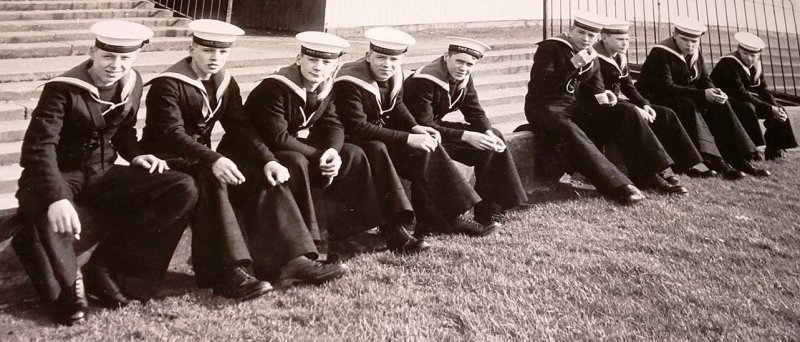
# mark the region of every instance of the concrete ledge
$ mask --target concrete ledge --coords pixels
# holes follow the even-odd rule
[[[506,21],[490,21],[468,22],[442,23],[418,24],[396,25],[391,26],[410,33],[427,31],[446,30],[454,30],[473,29],[490,28],[494,29],[501,28],[541,28],[543,20],[508,20]],[[328,32],[344,37],[362,37],[364,32],[373,26],[355,26],[351,27],[340,27],[326,28]]]

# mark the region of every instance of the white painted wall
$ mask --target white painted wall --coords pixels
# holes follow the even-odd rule
[[[541,0],[370,0],[328,0],[326,7],[326,28],[391,25],[402,25],[444,23],[494,21],[519,20],[529,18],[542,18],[542,7]]]
[[[550,0],[549,17],[568,19],[578,9],[587,10],[604,15],[617,16],[632,20],[635,16],[638,21],[659,22],[667,23],[670,15],[688,15],[710,25],[737,26],[741,28],[778,30],[794,32],[800,23],[794,23],[793,9],[800,22],[800,8],[790,0],[637,0]],[[326,28],[331,29],[338,28],[389,25],[403,25],[494,21],[539,20],[543,19],[543,0],[328,0],[326,8]],[[782,20],[786,13],[786,21]]]

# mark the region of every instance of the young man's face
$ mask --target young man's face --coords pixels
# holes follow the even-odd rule
[[[374,76],[377,81],[386,81],[395,75],[402,65],[403,55],[389,55],[383,54],[373,51],[368,51],[366,57],[366,59]]]
[[[568,33],[568,38],[570,42],[577,50],[581,50],[585,49],[589,47],[598,39],[599,33],[593,32],[576,26],[572,26]]]
[[[449,52],[443,57],[450,77],[455,80],[461,81],[469,77],[478,60],[476,57],[466,53],[457,53]]]
[[[739,48],[738,51],[743,63],[747,66],[750,67],[760,59],[760,52],[750,52]]]
[[[190,55],[192,58],[192,63],[194,70],[206,75],[214,74],[220,71],[224,66],[229,56],[230,48],[216,48],[203,46],[193,43],[190,48]]]
[[[685,55],[690,55],[695,54],[699,49],[700,43],[700,39],[698,36],[697,38],[689,37],[675,33],[673,37],[681,53]]]
[[[133,52],[123,53],[118,53],[106,51],[96,47],[93,47],[91,53],[92,65],[89,71],[94,81],[100,86],[110,85],[119,80],[128,74],[132,68],[132,65],[138,55],[138,50]]]
[[[301,53],[296,60],[296,64],[300,67],[300,71],[305,80],[314,84],[318,84],[331,77],[338,64],[338,58],[333,58],[329,59],[310,56]]]
[[[610,52],[615,53],[620,53],[624,54],[627,50],[629,46],[630,38],[630,34],[624,33],[626,34],[602,34],[602,40],[603,44]]]

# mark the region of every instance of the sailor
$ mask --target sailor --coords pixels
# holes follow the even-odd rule
[[[166,273],[172,255],[186,225],[186,218],[197,199],[197,191],[190,177],[170,170],[164,160],[143,152],[138,146],[135,125],[142,94],[141,75],[132,68],[141,47],[154,33],[140,24],[117,20],[105,20],[90,26],[95,39],[89,59],[46,83],[23,140],[20,163],[23,168],[16,197],[19,201],[18,214],[24,226],[14,238],[12,244],[39,295],[49,306],[56,321],[67,325],[86,320],[87,302],[83,278],[89,297],[103,306],[112,308],[126,306],[131,301],[115,280],[118,276],[136,278],[151,284],[159,284]],[[82,254],[99,240],[99,244],[81,273]],[[129,162],[131,166],[115,165],[118,155]]]
[[[610,108],[602,107],[596,107],[598,113],[606,113],[610,111],[626,113],[621,115],[634,115],[639,116],[646,120],[655,134],[663,149],[657,148],[656,144],[652,145],[651,156],[632,156],[636,161],[630,162],[626,159],[630,175],[636,174],[636,167],[630,167],[651,157],[660,156],[661,161],[666,161],[664,154],[665,151],[675,163],[672,167],[680,172],[684,172],[691,168],[706,168],[702,163],[702,159],[691,140],[673,111],[667,107],[652,105],[637,92],[631,77],[626,56],[630,38],[629,30],[630,24],[626,21],[612,18],[608,18],[601,32],[601,39],[593,45],[598,54],[602,78],[605,89],[613,92],[618,97],[623,94],[627,99],[620,99],[616,105]],[[679,180],[676,175],[661,172],[664,181],[652,177],[648,185],[666,193],[685,193],[685,188],[678,186]],[[619,146],[622,151],[626,150],[623,146]],[[591,101],[588,106],[593,107]]]
[[[435,227],[440,231],[457,232],[475,236],[482,236],[497,230],[497,225],[484,225],[458,217],[479,202],[480,198],[463,178],[445,150],[440,146],[441,134],[435,128],[418,124],[403,102],[403,85],[402,62],[409,45],[415,42],[414,38],[402,31],[384,27],[369,29],[364,36],[370,40],[370,48],[365,57],[343,65],[335,80],[334,91],[336,109],[344,125],[347,140],[361,147],[365,152],[371,164],[380,163],[401,176],[411,181],[412,204],[419,227]],[[427,232],[424,228],[416,232],[418,237],[424,236]],[[387,190],[379,190],[380,195]]]
[[[245,213],[250,246],[257,276],[276,276],[280,279],[295,279],[299,282],[317,283],[340,276],[344,271],[339,264],[323,264],[314,260],[318,255],[314,242],[320,242],[328,229],[325,199],[326,192],[343,201],[363,200],[369,207],[362,212],[360,206],[357,213],[371,217],[380,214],[374,206],[378,199],[366,192],[371,184],[369,166],[363,153],[357,146],[343,143],[343,130],[331,101],[332,77],[342,51],[349,43],[335,35],[319,32],[303,32],[296,36],[301,43],[300,53],[295,62],[266,77],[249,95],[243,114],[256,133],[257,140],[244,140],[242,135],[224,134],[218,151],[230,156],[242,169],[248,181],[242,186],[232,189]],[[273,206],[269,199],[277,187],[290,187],[299,211],[303,213],[303,220],[289,224],[272,223],[269,219],[286,214]],[[279,238],[282,233],[294,227],[303,227],[308,236],[298,236],[294,238]],[[306,264],[296,276],[287,276],[289,264]],[[307,248],[286,248],[306,240]],[[364,230],[378,225],[375,219]],[[276,177],[272,175],[272,169],[278,169]],[[255,142],[259,149],[248,147]]]
[[[793,148],[798,146],[787,114],[784,108],[777,103],[770,92],[764,79],[763,69],[760,56],[766,44],[760,37],[748,32],[737,32],[734,37],[738,44],[737,49],[719,60],[710,74],[712,81],[724,92],[729,96],[729,101],[742,125],[755,145],[760,146],[766,145],[764,155],[767,160],[781,158],[784,149]],[[766,132],[762,133],[758,119],[763,119]]]
[[[228,134],[241,134],[254,139],[254,133],[242,129],[248,124],[235,124],[234,120],[241,120],[242,102],[238,84],[224,67],[236,38],[244,34],[242,30],[228,23],[207,19],[190,22],[189,28],[193,33],[193,41],[189,49],[189,56],[176,63],[150,81],[151,87],[146,97],[147,115],[141,143],[146,150],[166,160],[171,168],[190,174],[198,186],[199,199],[191,220],[192,238],[192,260],[196,281],[200,287],[212,287],[215,294],[232,299],[245,300],[261,296],[272,289],[271,285],[252,276],[247,268],[252,260],[229,199],[227,187],[240,185],[246,181],[235,162],[211,149],[211,134],[216,122],[220,121]]]
[[[597,53],[591,46],[598,39],[603,26],[603,18],[588,12],[577,12],[574,17],[573,23],[567,32],[540,42],[535,54],[525,101],[525,114],[537,138],[550,153],[558,153],[563,167],[569,171],[574,170],[587,177],[601,193],[623,204],[631,204],[643,200],[644,196],[628,177],[605,157],[587,134],[591,127],[591,116],[579,106],[579,101],[596,102],[598,106],[611,107],[617,103],[617,96],[603,87]],[[638,146],[649,146],[639,141],[650,131],[646,121],[632,118],[613,122],[613,132],[607,132],[608,136],[617,135],[619,145]]]
[[[768,176],[768,171],[753,167],[749,162],[756,152],[756,148],[731,107],[727,94],[715,86],[706,72],[703,57],[699,50],[701,37],[706,31],[706,26],[698,21],[687,17],[675,17],[672,22],[674,26],[673,34],[652,48],[644,63],[636,86],[640,93],[653,103],[671,108],[677,115],[703,158],[706,165],[716,173],[688,171],[688,175],[706,177],[719,173],[725,178],[733,180],[740,179],[749,174],[756,176]]]
[[[474,167],[476,180],[474,189],[482,199],[474,208],[474,220],[484,225],[490,225],[497,222],[505,210],[525,203],[527,198],[511,154],[507,149],[503,135],[498,130],[493,128],[479,101],[471,72],[490,46],[473,39],[458,37],[448,37],[449,42],[448,51],[438,58],[417,70],[404,83],[404,102],[419,124],[435,128],[442,135],[442,147],[455,160]],[[457,111],[461,113],[466,123],[462,123],[444,120],[446,115]],[[442,227],[430,227],[429,230],[436,230]]]

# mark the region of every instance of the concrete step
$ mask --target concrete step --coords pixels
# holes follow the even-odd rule
[[[0,2],[0,11],[41,11],[45,10],[49,11],[62,10],[88,10],[111,9],[152,9],[156,5],[150,1],[138,0],[132,1],[23,1],[4,1]]]
[[[91,25],[103,19],[68,19],[64,20],[33,20],[0,22],[0,32],[26,32],[41,31],[64,30],[88,30]],[[142,24],[151,28],[159,27],[186,26],[191,20],[186,18],[162,17],[129,17],[124,20]]]
[[[93,34],[84,29],[76,30],[41,31],[23,32],[0,32],[0,44],[15,44],[38,43],[48,43],[66,41],[71,41],[90,40],[94,38]],[[183,37],[190,36],[191,32],[185,27],[175,27],[163,26],[152,28],[155,37]]]
[[[79,41],[71,41],[32,43],[6,44],[0,47],[0,59],[30,58],[79,55],[86,55],[94,44],[94,40],[81,40]],[[191,39],[187,37],[157,37],[150,40],[150,43],[145,45],[142,49],[143,52],[152,51],[164,51],[187,50],[191,43]]]
[[[527,89],[524,84],[516,87],[502,88],[498,88],[494,85],[501,79],[491,79],[488,81],[481,81],[476,87],[480,97],[482,105],[487,108],[492,107],[504,108],[500,114],[489,114],[490,117],[500,116],[509,114],[508,112],[515,104],[521,111]],[[19,162],[19,154],[21,147],[23,137],[28,124],[28,120],[22,119],[4,122],[0,131],[0,165],[7,165]],[[146,109],[143,102],[142,106],[138,114],[137,128],[141,129],[144,124],[144,119],[146,115]],[[255,87],[255,82],[242,86],[242,95],[245,100],[251,89]],[[485,84],[490,84],[490,89],[483,89]]]
[[[513,124],[525,122],[522,103],[510,103],[496,106],[486,106],[485,110],[488,116],[495,126],[505,134],[511,133],[516,126],[509,129],[512,125],[508,124],[509,122]],[[5,199],[4,194],[13,193],[18,189],[17,182],[22,170],[17,161],[10,164],[0,165],[0,203]],[[218,142],[224,132],[218,124],[212,134],[212,141]],[[463,117],[457,112],[447,115],[447,120],[452,121],[463,121]],[[0,210],[7,208],[0,204]],[[141,126],[144,122],[140,122],[137,126]],[[141,134],[141,127],[138,132]],[[19,154],[17,153],[17,159]]]
[[[483,63],[476,66],[474,73],[478,89],[487,90],[524,86],[527,82],[531,63],[523,59],[494,63]],[[45,81],[28,81],[26,82],[18,82],[0,83],[0,101],[7,101],[4,105],[0,102],[0,122],[7,120],[19,120],[24,118],[26,107],[29,113],[35,106]],[[273,65],[259,66],[247,66],[229,69],[240,85],[244,96],[257,85],[259,81],[277,69],[291,62],[292,57],[287,57],[255,62],[277,62]],[[434,54],[424,56],[415,56],[408,59],[405,65],[406,75],[410,75],[410,69],[420,67],[436,57]],[[143,79],[148,80],[156,75],[156,73],[143,74]],[[248,60],[241,60],[239,64],[248,65],[254,61]]]
[[[18,188],[17,181],[21,174],[22,169],[19,164],[13,164],[7,165],[0,166],[0,194],[14,193]]]
[[[69,10],[14,11],[6,11],[0,12],[0,21],[4,22],[11,21],[38,20],[54,20],[77,19],[92,19],[103,18],[107,19],[114,18],[147,17],[172,17],[172,12],[165,9],[103,9],[75,11]]]
[[[84,61],[88,57],[80,55],[73,56],[44,57],[36,58],[21,58],[5,60],[0,66],[0,83],[41,80],[47,80]],[[227,64],[228,68],[246,67],[264,65],[287,65],[293,62],[297,51],[271,51],[271,55],[266,55],[263,51],[256,48],[236,46],[233,50]],[[144,74],[161,72],[176,61],[186,56],[186,51],[175,50],[177,51],[152,51],[140,54],[135,64],[135,69]],[[529,48],[516,48],[488,52],[479,65],[510,60],[532,60],[533,51]],[[356,54],[347,54],[342,60],[351,60],[356,58]],[[427,59],[433,60],[437,55],[426,55]]]

